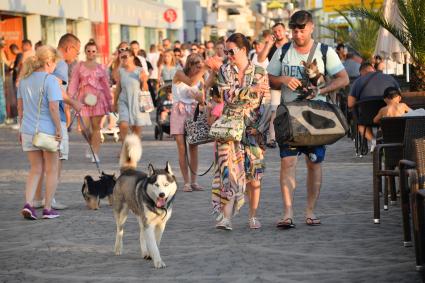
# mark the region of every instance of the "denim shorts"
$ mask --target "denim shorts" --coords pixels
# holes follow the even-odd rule
[[[280,157],[283,158],[291,156],[300,156],[298,155],[304,154],[309,158],[311,162],[316,163],[320,163],[324,161],[326,150],[326,146],[322,145],[323,146],[303,147],[295,147],[288,145],[281,145],[283,146],[279,146],[280,152]]]

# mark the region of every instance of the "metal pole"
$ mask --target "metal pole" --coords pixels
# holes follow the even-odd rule
[[[104,32],[105,44],[103,62],[105,64],[107,63],[110,51],[109,48],[109,27],[108,8],[108,0],[103,0],[103,9],[104,23],[103,21]]]

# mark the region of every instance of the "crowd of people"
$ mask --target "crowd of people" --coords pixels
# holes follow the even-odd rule
[[[138,41],[122,42],[117,46],[109,63],[104,66],[96,62],[98,47],[92,39],[83,46],[85,61],[76,61],[81,45],[80,40],[73,34],[64,34],[56,48],[40,45],[33,51],[27,48],[20,57],[15,45],[11,47],[17,55],[14,63],[10,63],[17,90],[17,121],[20,126],[22,149],[28,156],[30,171],[26,184],[25,203],[22,213],[27,219],[38,219],[35,209],[44,206],[43,218],[54,218],[60,215],[55,209],[67,208],[54,198],[61,170],[61,160],[69,159],[68,128],[73,120],[70,112],[76,113],[81,131],[94,151],[85,153],[96,163],[100,162],[101,129],[105,125],[111,127],[118,123],[121,141],[130,131],[142,137],[142,128],[152,124],[149,113],[141,111],[139,96],[140,91],[149,91],[155,104],[158,100],[158,90],[164,86],[171,86],[161,107],[159,121],[170,120],[170,132],[176,143],[180,170],[183,178],[183,192],[205,190],[197,181],[198,157],[197,145],[186,146],[184,125],[187,118],[192,118],[198,103],[206,113],[210,125],[222,116],[243,116],[244,129],[241,141],[214,141],[215,168],[211,184],[211,205],[217,229],[232,230],[232,220],[247,199],[249,203],[249,215],[248,224],[251,229],[258,229],[262,226],[256,214],[259,206],[262,179],[266,174],[264,157],[266,150],[277,146],[273,124],[279,104],[293,101],[299,96],[305,67],[300,63],[312,56],[320,72],[328,77],[326,85],[311,86],[309,99],[326,101],[328,95],[346,87],[350,81],[359,77],[353,86],[347,103],[351,108],[363,93],[382,92],[388,87],[392,87],[386,95],[388,107],[380,112],[380,117],[408,110],[402,106],[396,106],[398,85],[382,73],[372,76],[379,84],[371,83],[362,87],[379,65],[360,61],[357,55],[347,53],[344,45],[338,45],[335,50],[313,40],[314,23],[310,12],[301,10],[291,16],[288,33],[284,24],[278,23],[251,42],[244,34],[235,33],[216,42],[209,41],[204,44],[172,42],[165,38],[160,45],[151,45],[148,53],[141,49]],[[307,225],[321,225],[320,218],[314,213],[322,183],[322,163],[325,159],[326,146],[296,147],[279,143],[280,167],[280,186],[284,211],[275,226],[285,229],[295,228],[293,207],[298,155],[304,155],[307,168],[307,202],[304,218]],[[52,135],[61,143],[59,152],[44,151],[34,147],[32,140],[37,131]],[[43,178],[46,180],[44,199],[42,193]],[[117,122],[109,113],[118,112]]]

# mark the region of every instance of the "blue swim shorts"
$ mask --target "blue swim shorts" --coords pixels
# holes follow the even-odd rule
[[[303,147],[295,147],[288,145],[281,145],[283,146],[279,146],[280,152],[280,157],[282,158],[292,156],[297,156],[303,154],[304,154],[314,163],[320,163],[324,161],[326,150],[326,146],[322,145],[323,146]]]

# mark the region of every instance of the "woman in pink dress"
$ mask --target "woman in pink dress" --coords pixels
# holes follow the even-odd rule
[[[87,131],[94,154],[92,158],[92,162],[95,162],[95,158],[99,163],[99,158],[98,156],[101,139],[100,129],[102,117],[111,111],[112,97],[110,91],[107,72],[102,65],[96,62],[96,56],[98,49],[96,43],[91,39],[85,46],[86,61],[81,61],[74,67],[68,91],[73,98],[78,100],[84,105],[80,113],[82,117],[86,129],[81,129]]]

